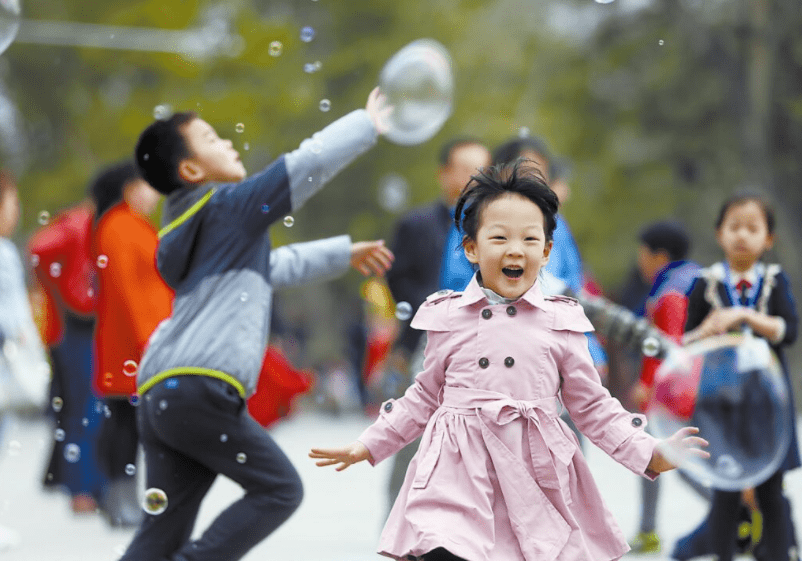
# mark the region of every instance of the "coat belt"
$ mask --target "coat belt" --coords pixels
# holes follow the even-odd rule
[[[516,537],[526,561],[552,561],[564,547],[572,530],[568,523],[543,492],[542,488],[559,490],[566,505],[571,503],[567,470],[577,446],[566,436],[558,422],[560,403],[556,396],[532,401],[515,400],[504,394],[491,391],[445,386],[442,407],[473,410],[478,417],[484,442],[491,458]],[[507,447],[499,436],[504,430],[504,426],[519,418],[527,420],[527,433],[535,479],[531,477],[522,460]],[[549,526],[544,525],[544,516],[549,520]]]

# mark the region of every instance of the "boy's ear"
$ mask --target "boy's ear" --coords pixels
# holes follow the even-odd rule
[[[205,177],[205,173],[202,167],[192,160],[185,158],[178,163],[178,175],[185,181],[192,184],[201,182]]]
[[[476,244],[475,240],[470,239],[466,237],[464,238],[462,243],[466,257],[470,263],[474,264],[478,264],[478,257],[476,254]]]

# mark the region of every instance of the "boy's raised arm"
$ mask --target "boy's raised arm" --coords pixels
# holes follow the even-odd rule
[[[351,254],[351,241],[349,236],[345,235],[313,241],[291,244],[273,249],[270,255],[270,282],[275,288],[329,280],[345,273],[349,269]]]

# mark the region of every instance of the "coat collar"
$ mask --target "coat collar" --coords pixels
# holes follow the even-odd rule
[[[472,278],[459,300],[457,306],[462,307],[474,304],[483,300],[486,304],[490,304],[486,296],[479,285],[478,278],[478,271]],[[525,301],[535,307],[542,309],[546,309],[545,299],[541,291],[539,279],[537,279],[531,288],[518,299],[515,302]]]

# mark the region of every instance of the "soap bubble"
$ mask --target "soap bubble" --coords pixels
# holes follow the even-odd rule
[[[324,99],[320,101],[319,106],[320,111],[324,112],[328,112],[331,108],[331,104],[330,100],[326,99]]]
[[[388,120],[389,130],[385,135],[388,140],[401,145],[412,145],[421,143],[433,137],[441,128],[451,113],[454,84],[450,54],[440,43],[430,39],[420,39],[409,44],[400,50],[387,61],[381,72],[379,81],[381,90],[387,98],[387,104],[395,107]]]
[[[97,266],[102,269],[107,267],[108,263],[108,257],[105,255],[99,255],[97,259]]]
[[[158,515],[162,513],[166,510],[168,503],[167,494],[162,490],[158,488],[150,488],[145,491],[145,495],[143,501],[143,510],[150,515]]]
[[[73,443],[68,443],[64,448],[64,456],[68,463],[76,463],[80,460],[81,454],[81,449],[77,444]]]
[[[242,292],[240,296],[240,301],[243,302],[247,302],[248,298],[248,293],[246,292]]]
[[[245,127],[243,123],[238,123],[237,125],[236,123],[235,129],[237,133],[243,133]]]
[[[283,44],[279,41],[272,41],[269,46],[269,54],[274,57],[277,57],[281,55],[283,50]]]
[[[268,204],[263,204],[261,208],[262,213],[266,214],[267,213],[268,213],[270,208]]]
[[[665,45],[664,44],[664,39],[663,41],[662,39],[658,41],[658,44],[661,46]]]
[[[294,218],[291,216],[286,216],[283,221],[283,224],[287,227],[292,227],[294,224]]]
[[[395,315],[400,321],[405,321],[411,318],[413,314],[413,310],[411,305],[407,302],[399,302],[396,306]]]
[[[40,261],[40,257],[36,254],[32,254],[30,258],[31,266],[34,267],[34,268],[38,266]]]
[[[131,405],[135,407],[139,406],[140,399],[139,395],[135,394],[134,394],[130,396],[128,400]]]
[[[225,442],[228,440],[228,435],[224,433],[220,435],[220,441],[224,443]]]
[[[52,398],[51,405],[54,412],[60,412],[63,406],[63,402],[62,398],[56,396]]]
[[[2,53],[9,47],[16,37],[21,23],[21,9],[19,0],[0,0],[0,53]]]
[[[66,435],[64,430],[60,428],[56,428],[54,432],[54,439],[59,442],[65,441],[64,440]]]
[[[243,464],[247,461],[247,457],[245,453],[241,452],[237,454],[236,459],[238,463]]]
[[[125,473],[130,476],[131,476],[135,475],[136,471],[136,469],[135,465],[131,464],[127,464],[125,467]]]
[[[161,121],[169,119],[172,116],[173,112],[172,106],[168,104],[161,104],[154,107],[153,111],[153,115],[154,119]]]
[[[379,203],[381,207],[390,212],[398,212],[407,206],[409,195],[409,187],[408,183],[404,177],[394,173],[390,173],[382,177],[379,182],[378,195]]]
[[[123,364],[123,373],[127,376],[136,376],[138,368],[138,364],[133,360],[128,359]]]
[[[250,147],[250,144],[247,142],[246,141],[243,145],[243,149],[246,151],[249,151]]]
[[[159,402],[159,408],[162,410],[166,410],[168,406],[168,402],[164,399]]]
[[[310,151],[314,154],[319,154],[323,151],[323,146],[321,142],[317,139],[313,139],[310,143]]]
[[[83,427],[87,427],[89,425],[89,421],[88,418],[84,417],[81,422]]]
[[[53,278],[57,278],[60,276],[61,272],[61,267],[60,263],[55,262],[50,265],[50,266],[49,270],[50,274]]]
[[[322,64],[320,61],[316,61],[312,63],[306,63],[304,66],[304,72],[310,74],[314,73],[318,71],[322,68]]]
[[[664,439],[686,425],[700,428],[699,436],[709,441],[710,459],[701,459],[684,453],[679,449],[665,449],[666,457],[701,485],[728,491],[736,491],[761,484],[776,471],[786,456],[790,440],[791,409],[790,394],[780,363],[765,341],[746,333],[712,337],[684,347],[672,349],[655,374],[654,395],[648,413],[654,435]]]
[[[314,39],[315,35],[315,31],[311,26],[306,26],[301,29],[300,38],[303,42],[308,43]]]

